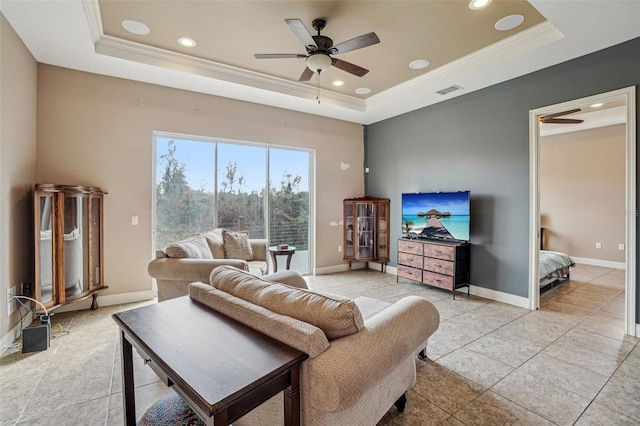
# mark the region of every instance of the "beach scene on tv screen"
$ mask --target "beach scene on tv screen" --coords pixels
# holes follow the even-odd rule
[[[469,241],[469,224],[470,220],[469,209],[469,192],[453,192],[449,193],[426,193],[402,194],[402,234],[411,234],[429,238]]]

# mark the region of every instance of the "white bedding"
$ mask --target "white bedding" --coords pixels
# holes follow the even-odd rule
[[[544,250],[540,250],[540,257],[539,278],[541,279],[551,274],[555,271],[559,269],[573,267],[575,264],[569,256],[564,253]]]

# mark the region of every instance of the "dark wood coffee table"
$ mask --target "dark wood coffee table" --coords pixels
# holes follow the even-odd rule
[[[122,366],[124,417],[126,425],[136,425],[132,346],[136,348],[145,361],[167,385],[173,387],[207,425],[228,425],[284,389],[285,425],[300,425],[299,367],[308,356],[196,302],[186,296],[117,313],[112,316],[121,331]]]

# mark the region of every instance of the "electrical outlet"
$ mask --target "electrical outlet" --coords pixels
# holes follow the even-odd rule
[[[342,252],[342,245],[338,245],[338,252]]]
[[[7,290],[7,316],[11,316],[12,314],[15,310],[16,306],[16,302],[11,295],[15,295],[16,293],[16,286],[15,286],[10,289]]]
[[[602,245],[601,242],[596,242],[595,246],[597,250],[598,249],[601,249]]]
[[[618,249],[621,251],[624,251],[625,249],[624,244],[619,244],[619,245]]]

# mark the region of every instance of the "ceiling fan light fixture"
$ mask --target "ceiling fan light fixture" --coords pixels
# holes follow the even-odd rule
[[[471,0],[469,4],[469,8],[473,10],[478,10],[486,7],[490,4],[492,0]]]
[[[330,67],[332,62],[331,58],[325,54],[319,53],[317,54],[313,54],[307,57],[306,61],[307,67],[311,70],[315,72],[320,72],[324,71]]]

